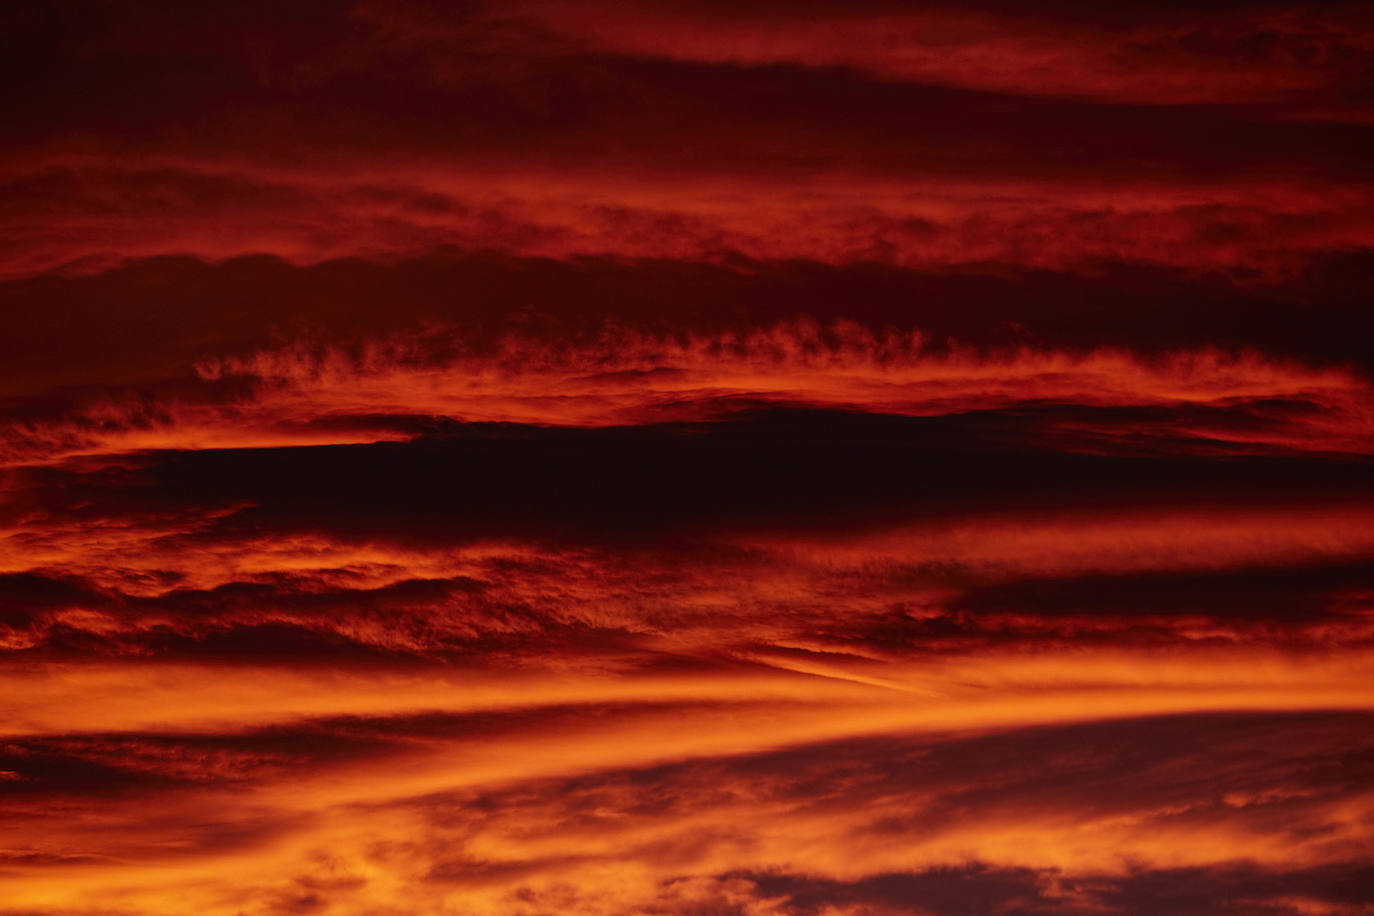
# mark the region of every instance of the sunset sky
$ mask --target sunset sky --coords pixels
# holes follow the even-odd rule
[[[413,0],[20,0],[0,18],[0,913],[4,916],[1356,916],[1374,909],[1374,7],[1367,3],[1161,0],[501,0],[442,3]]]

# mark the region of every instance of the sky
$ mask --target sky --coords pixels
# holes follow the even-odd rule
[[[2,916],[1214,916],[1354,916],[1374,912],[1374,8],[1361,2],[1017,0],[633,0],[294,0],[36,2],[0,8],[0,15],[0,822]]]

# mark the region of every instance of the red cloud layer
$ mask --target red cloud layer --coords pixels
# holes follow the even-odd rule
[[[875,916],[975,913],[1357,915],[1372,907],[1370,719],[1374,658],[1374,439],[1369,11],[1357,5],[1232,0],[1204,11],[1171,2],[776,3],[652,0],[633,9],[535,0],[438,9],[401,0],[155,4],[102,2],[0,11],[7,136],[0,177],[0,909],[25,916],[369,914]]]
[[[411,439],[415,421],[500,422],[584,427],[709,421],[769,405],[839,409],[911,417],[1028,411],[1050,405],[1076,405],[1077,415],[1047,416],[1024,431],[1042,445],[1107,453],[1149,448],[1153,438],[1168,439],[1172,447],[1217,453],[1296,450],[1368,454],[1374,443],[1367,383],[1352,374],[1203,351],[1148,361],[1110,350],[1077,355],[1024,349],[985,356],[972,350],[935,353],[919,333],[875,335],[859,325],[799,323],[744,333],[663,338],[626,329],[571,347],[520,337],[504,338],[493,351],[475,348],[450,328],[368,343],[353,352],[306,344],[244,357],[206,358],[194,370],[207,386],[234,379],[243,393],[229,400],[170,399],[151,405],[137,392],[92,404],[67,417],[16,422],[4,431],[9,464],[142,449],[252,447]]]

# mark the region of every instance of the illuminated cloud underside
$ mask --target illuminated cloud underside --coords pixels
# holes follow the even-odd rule
[[[714,0],[436,5],[390,0],[172,5],[102,0],[76,12],[54,3],[0,13],[8,142],[0,153],[0,905],[3,916],[362,916],[366,914],[864,916],[985,914],[1354,916],[1374,912],[1374,198],[1370,12],[1365,4],[1062,2],[724,4]]]

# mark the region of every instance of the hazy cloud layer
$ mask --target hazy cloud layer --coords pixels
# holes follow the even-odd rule
[[[409,916],[862,916],[987,914],[1352,916],[1373,912],[1371,688],[1374,684],[1374,207],[1374,23],[1365,4],[1282,2],[886,2],[351,2],[179,4],[105,1],[0,11],[0,71],[7,140],[0,159],[0,908],[6,916]]]

